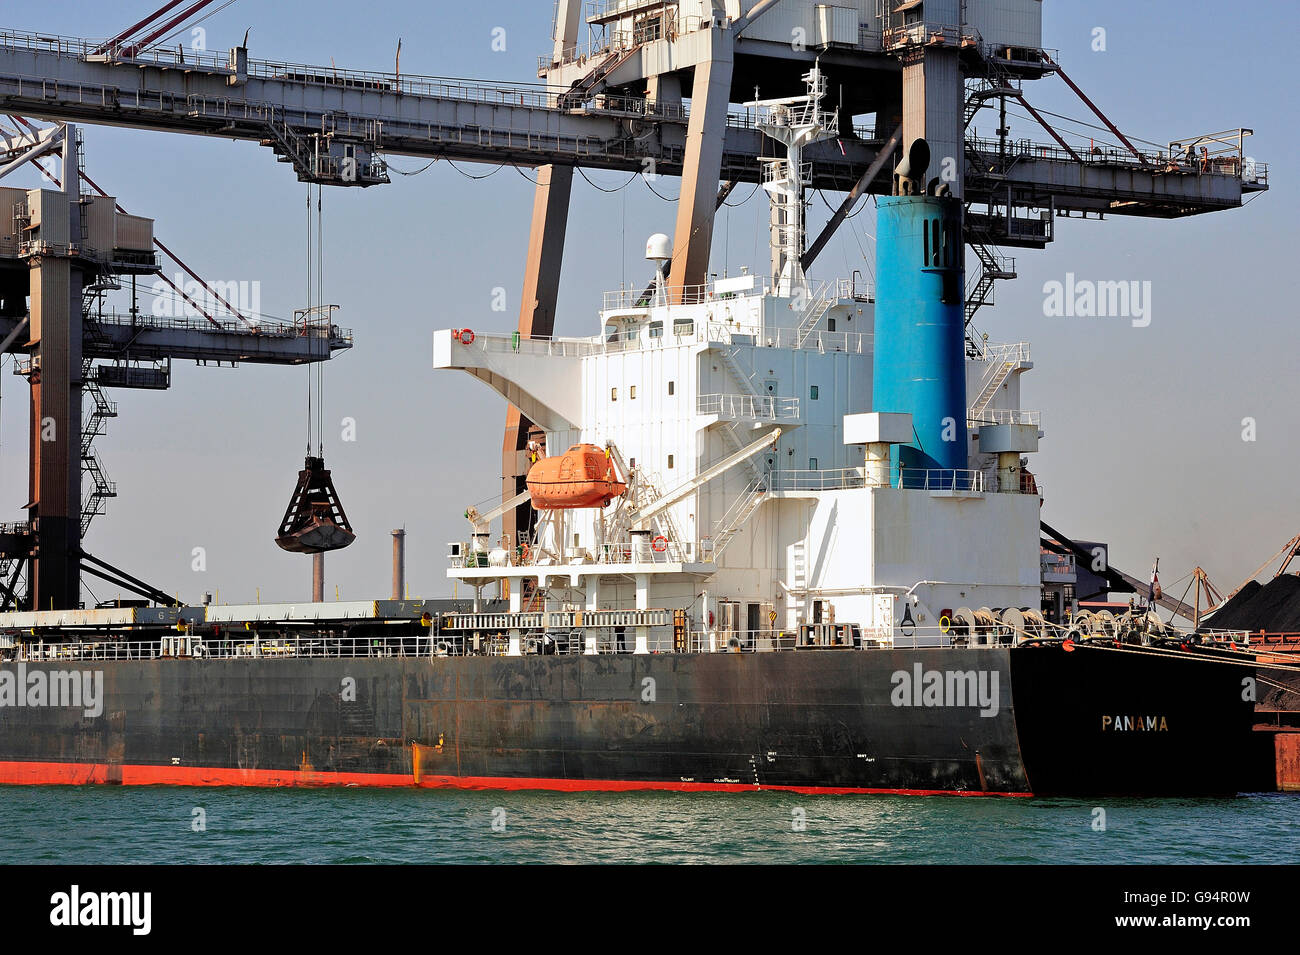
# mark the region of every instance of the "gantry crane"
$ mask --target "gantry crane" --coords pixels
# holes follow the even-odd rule
[[[1058,57],[1035,37],[1006,40],[981,0],[926,0],[926,4],[884,4],[846,26],[832,7],[817,6],[814,35],[793,43],[776,11],[805,0],[743,0],[734,19],[715,4],[710,15],[696,15],[682,3],[599,4],[584,18],[582,0],[557,0],[551,54],[538,65],[545,87],[309,66],[250,59],[247,41],[219,54],[148,46],[207,3],[199,1],[173,14],[174,2],[108,42],[10,32],[0,34],[0,94],[15,112],[48,120],[99,123],[257,142],[291,165],[299,180],[341,187],[368,187],[388,182],[385,154],[532,166],[537,181],[518,329],[523,337],[552,335],[574,170],[584,166],[683,177],[668,285],[677,300],[706,279],[714,216],[734,182],[759,182],[763,134],[733,109],[761,85],[766,96],[789,95],[814,62],[833,78],[842,107],[839,136],[808,149],[812,187],[849,193],[808,254],[815,255],[861,195],[888,192],[893,150],[924,137],[952,165],[950,190],[966,202],[965,233],[981,266],[968,287],[968,317],[991,300],[994,282],[1016,275],[1015,263],[998,246],[1042,248],[1052,240],[1056,216],[1179,217],[1238,207],[1246,194],[1268,188],[1268,167],[1243,155],[1245,130],[1183,138],[1166,149],[1138,150],[1061,70]],[[1059,75],[1122,143],[1120,148],[1076,149],[1030,104],[1024,82]],[[518,500],[517,510],[504,512],[508,534],[531,525],[521,460],[532,426],[512,407],[503,444],[503,501]],[[1004,113],[1009,99],[1023,107],[1054,141],[1050,145],[1008,138]],[[996,137],[983,140],[967,129],[978,110],[996,103],[1003,118]],[[874,112],[876,129],[856,128],[851,117]],[[1042,7],[1025,0],[1029,22]],[[0,340],[12,329],[0,315]]]

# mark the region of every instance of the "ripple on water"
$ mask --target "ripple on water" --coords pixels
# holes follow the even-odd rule
[[[0,787],[0,819],[6,820],[0,863],[438,863],[737,862],[916,863],[1001,863],[1078,862],[1167,864],[1224,862],[1300,862],[1300,798],[1278,794],[1199,800],[958,799],[910,797],[798,796],[790,794],[579,793],[337,789],[275,790],[89,787]],[[194,831],[195,808],[206,815],[206,831]],[[1097,808],[1105,809],[1105,831],[1094,829]]]

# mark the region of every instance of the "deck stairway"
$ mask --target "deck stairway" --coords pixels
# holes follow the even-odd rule
[[[728,370],[742,388],[744,394],[753,398],[757,403],[770,397],[754,385],[751,375],[739,361],[740,347],[721,348],[723,361]],[[720,422],[719,432],[722,436],[729,453],[738,451],[746,445],[738,429],[738,422]],[[752,482],[762,478],[763,472],[753,458],[747,458],[744,462],[744,466]]]
[[[972,422],[987,421],[986,414],[999,390],[1014,371],[1031,366],[1028,356],[1028,346],[1023,343],[1013,345],[987,347],[982,357],[989,362],[989,367],[985,373],[980,392],[970,406],[968,420]]]
[[[996,281],[1015,279],[1017,275],[1015,258],[1003,255],[993,246],[982,242],[970,241],[969,246],[980,261],[980,270],[975,277],[974,282],[969,284],[966,293],[965,316],[967,325],[982,306],[994,304],[994,285]]]
[[[716,562],[745,524],[767,497],[768,489],[767,476],[763,475],[750,483],[719,522],[719,530],[714,536],[712,559]]]
[[[801,317],[796,337],[798,346],[802,348],[806,340],[818,326],[821,320],[832,305],[830,293],[831,286],[829,282],[825,282],[818,288]]]
[[[92,398],[93,406],[84,424],[80,449],[83,474],[89,478],[89,488],[84,498],[81,519],[81,532],[84,536],[93,518],[104,513],[106,500],[117,496],[116,484],[108,479],[99,460],[92,447],[94,439],[104,432],[107,420],[118,415],[116,403],[109,400],[98,383],[88,378],[83,383],[83,392]]]
[[[91,406],[82,424],[80,451],[83,476],[89,479],[89,486],[84,493],[80,525],[81,534],[84,538],[93,518],[104,513],[106,501],[117,496],[116,484],[108,479],[93,447],[94,440],[106,432],[108,420],[118,417],[117,403],[108,398],[104,388],[100,385],[92,358],[82,358],[82,394],[91,399]],[[104,293],[116,287],[112,283],[88,287],[83,298],[83,333],[87,343],[102,345],[106,338],[96,317],[98,313],[96,306]]]
[[[603,90],[607,79],[613,71],[633,57],[641,49],[638,43],[627,48],[612,50],[589,72],[557,97],[556,104],[559,109],[578,109]]]
[[[629,484],[628,493],[620,498],[610,525],[617,532],[626,533],[630,526],[623,518],[628,511],[644,509],[660,499],[663,495],[658,478],[644,468],[638,468],[634,476],[618,447],[612,443],[606,446],[617,471]],[[658,530],[669,542],[669,553],[673,555],[675,560],[685,560],[685,543],[687,538],[683,536],[669,508],[655,517]]]

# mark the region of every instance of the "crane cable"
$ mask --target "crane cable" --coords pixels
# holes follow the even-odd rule
[[[317,185],[315,220],[315,236],[313,241],[313,218],[311,184],[308,183],[306,195],[307,302],[304,318],[302,334],[307,337],[310,351],[315,352],[317,338],[323,343],[328,357],[330,316],[324,305],[323,284],[323,186]],[[307,376],[307,455],[311,455],[314,429],[317,443],[317,457],[323,457],[324,406],[324,360],[312,353],[315,362],[308,361]],[[317,336],[312,333],[321,315],[324,319],[324,336]]]
[[[145,48],[138,51],[140,53],[159,48],[187,31],[191,31],[196,27],[218,13],[234,4],[237,0],[227,0],[227,2],[210,11],[198,19],[183,24],[172,33],[151,43]],[[129,39],[123,42],[132,42]]]
[[[331,321],[331,311],[326,308],[323,291],[323,185],[317,184],[317,307],[321,309],[325,320],[325,334],[322,339],[327,353],[316,364],[317,375],[318,423],[317,437],[318,441],[318,457],[323,457],[324,411],[325,368],[329,345],[329,328]]]
[[[302,333],[309,336],[309,330],[312,314],[313,280],[313,268],[311,187],[308,183],[306,191],[306,242],[307,264],[307,298]],[[310,456],[311,452],[313,409],[312,379],[310,363],[307,369],[307,397],[306,404],[307,414],[306,445],[307,455]]]

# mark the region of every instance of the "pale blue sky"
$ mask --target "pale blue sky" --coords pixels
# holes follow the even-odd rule
[[[998,288],[998,305],[978,319],[993,341],[1032,341],[1036,366],[1026,377],[1025,407],[1042,410],[1046,437],[1033,465],[1047,494],[1044,518],[1070,534],[1112,542],[1112,562],[1143,578],[1158,553],[1166,588],[1198,562],[1227,590],[1300,529],[1295,477],[1298,465],[1295,247],[1297,119],[1293,50],[1300,19],[1293,3],[1047,2],[1043,37],[1070,74],[1125,131],[1154,142],[1245,125],[1256,130],[1249,153],[1270,165],[1273,189],[1240,210],[1177,221],[1058,220],[1058,240],[1044,252],[1017,251],[1021,278]],[[357,442],[326,441],[326,455],[359,540],[328,559],[328,590],[350,600],[388,595],[391,528],[406,525],[411,595],[443,596],[445,542],[464,537],[463,508],[488,497],[497,485],[503,402],[468,377],[431,371],[430,332],[437,327],[514,328],[533,186],[511,167],[476,183],[442,163],[386,187],[326,192],[327,299],[343,305],[338,321],[355,329],[358,347],[327,368],[327,417],[357,419]],[[277,550],[272,540],[303,455],[305,370],[247,366],[232,370],[176,365],[171,392],[116,392],[122,413],[96,447],[120,494],[90,531],[87,549],[188,600],[212,589],[224,600],[303,599],[309,592],[309,561]],[[87,169],[130,210],[157,219],[157,234],[210,279],[261,281],[263,312],[285,317],[302,304],[305,275],[303,187],[269,151],[249,143],[86,127]],[[550,0],[480,0],[472,4],[392,2],[361,24],[356,3],[240,0],[205,23],[210,50],[235,46],[249,26],[252,57],[390,71],[400,35],[403,72],[531,82],[537,55],[549,50]],[[558,323],[560,334],[593,334],[600,291],[643,277],[642,242],[653,231],[671,232],[675,208],[636,182],[620,194],[604,194],[578,179],[571,216]],[[1069,272],[1081,278],[1151,280],[1153,313],[1148,329],[1117,320],[1044,318],[1043,285]],[[40,5],[8,5],[0,26],[82,36],[109,36],[155,5],[44,0]],[[25,495],[26,388],[5,366],[0,441],[0,520],[18,519]],[[764,265],[762,194],[719,218],[714,265]],[[818,264],[823,277],[850,273],[872,249],[871,209],[847,225]],[[1079,118],[1087,113],[1059,79],[1029,87],[1035,105]],[[591,172],[591,180],[609,189],[628,180],[625,174]],[[506,314],[489,308],[497,285],[510,293]],[[207,573],[191,572],[192,548],[207,550]],[[1242,418],[1257,418],[1258,441],[1242,442]],[[492,29],[506,28],[507,51],[491,51]],[[1090,49],[1096,26],[1106,28],[1107,52]],[[413,171],[424,163],[395,156],[394,166]],[[678,183],[660,179],[658,191],[675,197]],[[1017,120],[1016,136],[1045,137]],[[39,185],[28,172],[5,185]],[[811,217],[818,226],[825,210],[815,199]]]

